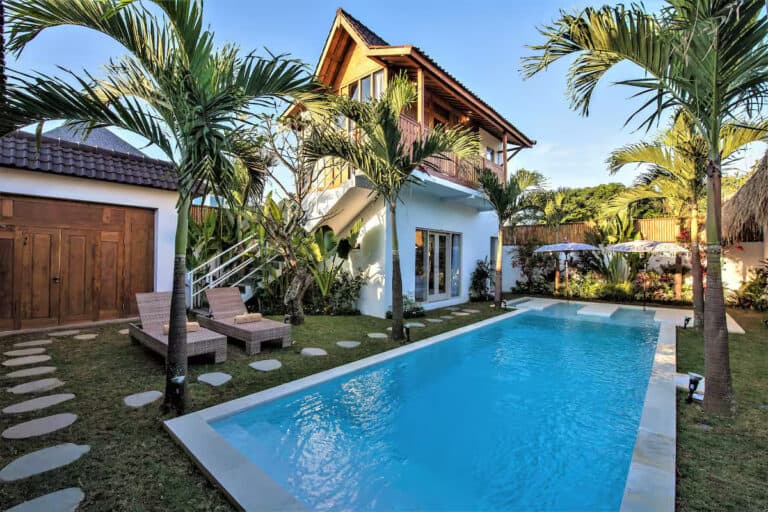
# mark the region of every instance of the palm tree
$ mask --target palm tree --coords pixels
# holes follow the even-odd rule
[[[561,187],[556,190],[546,192],[543,196],[544,204],[541,210],[543,222],[547,226],[553,228],[555,235],[554,243],[559,243],[559,229],[561,224],[566,221],[570,213],[565,201],[568,191],[566,187]],[[560,276],[560,269],[558,264],[555,271],[555,278],[554,293],[557,294],[559,290]],[[555,253],[553,256],[559,260],[559,256]]]
[[[63,79],[40,74],[17,75],[11,100],[14,108],[32,122],[63,118],[84,131],[99,126],[116,126],[140,135],[161,149],[173,163],[177,174],[179,195],[170,326],[166,364],[166,387],[164,407],[182,413],[186,407],[186,328],[185,279],[188,236],[188,213],[193,195],[207,192],[226,199],[231,199],[231,185],[239,180],[236,142],[256,107],[270,107],[276,98],[301,97],[308,89],[309,81],[302,63],[279,56],[263,59],[251,54],[243,54],[233,45],[214,47],[214,33],[203,26],[202,0],[156,0],[151,10],[139,3],[115,0],[11,0],[6,3],[9,14],[9,49],[18,54],[45,29],[61,26],[77,26],[91,29],[110,37],[123,46],[128,54],[107,64],[105,78],[96,81],[88,72],[80,76],[69,73],[79,90]]]
[[[588,8],[573,14],[562,12],[554,23],[540,29],[545,43],[531,47],[534,53],[524,61],[524,75],[531,77],[564,57],[575,56],[567,78],[572,107],[587,116],[594,91],[606,73],[622,61],[633,64],[641,70],[640,76],[618,82],[638,89],[637,96],[645,101],[629,116],[628,123],[643,113],[648,114],[640,125],[649,128],[670,110],[682,109],[690,116],[698,132],[707,141],[707,218],[706,222],[708,285],[705,294],[705,320],[704,329],[707,389],[704,405],[706,411],[717,414],[732,414],[733,402],[721,267],[720,221],[721,199],[722,126],[738,115],[749,117],[758,114],[763,104],[768,82],[768,22],[764,14],[765,2],[761,0],[667,0],[659,15],[649,14],[641,4]]]
[[[419,183],[412,175],[412,171],[419,167],[429,169],[436,167],[427,159],[438,158],[450,152],[461,158],[479,154],[478,136],[464,127],[448,128],[437,127],[424,133],[409,144],[399,124],[401,114],[417,101],[418,95],[415,85],[402,74],[393,78],[381,99],[365,103],[341,96],[336,100],[334,109],[338,115],[344,116],[356,124],[358,135],[352,138],[345,132],[333,129],[316,130],[304,145],[306,150],[313,159],[328,158],[361,171],[370,181],[377,196],[383,198],[389,211],[389,231],[391,235],[392,273],[391,293],[392,297],[392,335],[395,340],[403,340],[403,304],[402,283],[396,215],[396,207],[401,190],[408,183]]]
[[[647,164],[651,166],[643,171],[636,180],[635,186],[626,190],[614,199],[606,209],[606,213],[614,213],[635,202],[647,199],[662,199],[669,210],[679,217],[687,217],[689,228],[689,240],[691,256],[694,315],[694,325],[704,326],[704,294],[699,246],[699,211],[706,197],[706,184],[707,142],[696,132],[696,128],[688,115],[682,113],[676,117],[672,127],[655,141],[628,145],[613,152],[608,159],[609,170],[612,175],[628,164]],[[727,123],[721,130],[722,157],[725,162],[744,145],[764,139],[765,127],[758,130]]]
[[[508,183],[502,184],[495,173],[485,168],[479,175],[479,182],[484,193],[496,212],[498,220],[498,239],[496,250],[494,300],[497,307],[501,306],[502,279],[503,235],[505,226],[513,228],[522,221],[534,218],[533,211],[535,207],[526,193],[544,184],[545,179],[539,172],[520,169],[510,175]]]

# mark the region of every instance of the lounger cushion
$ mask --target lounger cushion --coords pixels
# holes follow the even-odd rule
[[[200,326],[198,322],[187,322],[186,325],[186,332],[195,332],[200,330]],[[164,335],[168,335],[170,330],[170,325],[168,324],[164,324],[163,327],[163,333]]]
[[[247,314],[238,315],[234,317],[234,324],[244,324],[249,323],[258,322],[262,320],[262,315],[259,313],[251,313]]]

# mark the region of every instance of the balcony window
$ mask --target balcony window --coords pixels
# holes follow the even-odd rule
[[[372,76],[373,78],[372,89],[373,98],[378,99],[382,98],[385,87],[384,72],[382,71],[376,71]]]
[[[495,162],[495,151],[490,147],[486,147],[485,152],[485,159],[491,162]]]
[[[361,79],[360,83],[361,101],[367,103],[371,102],[372,94],[372,79],[370,75]]]

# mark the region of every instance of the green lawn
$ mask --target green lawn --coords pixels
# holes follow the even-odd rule
[[[0,441],[0,468],[17,457],[34,450],[65,442],[91,445],[91,451],[74,464],[18,482],[0,484],[0,508],[69,486],[80,486],[85,492],[84,510],[233,510],[225,496],[214,487],[162,428],[163,417],[156,406],[134,411],[125,407],[121,400],[128,394],[154,389],[163,391],[164,373],[162,360],[118,333],[125,325],[117,324],[86,330],[100,335],[95,341],[80,341],[68,338],[48,346],[52,364],[59,369],[55,374],[41,377],[58,377],[67,384],[50,393],[75,393],[77,398],[45,410],[47,414],[73,412],[79,415],[78,421],[70,427],[38,439]],[[389,340],[367,340],[365,333],[383,331],[391,322],[364,316],[349,317],[307,317],[306,324],[293,329],[295,344],[292,348],[268,350],[256,356],[246,356],[239,346],[230,343],[227,362],[220,364],[190,364],[190,388],[193,410],[201,409],[399,346]],[[421,339],[496,315],[498,311],[484,302],[466,306],[482,312],[434,324],[424,322],[426,328],[412,328],[413,340]],[[219,388],[196,383],[196,375],[211,371],[222,371],[233,375],[233,380]],[[263,373],[247,367],[250,361],[277,357],[284,366],[275,372]],[[43,415],[0,415],[0,431],[22,421]],[[0,352],[7,352],[15,342],[45,337],[37,334],[0,339]],[[317,358],[301,357],[298,351],[309,346],[324,348],[330,356]],[[0,393],[0,408],[32,397]],[[334,344],[341,340],[358,340],[364,343],[356,349],[341,349]],[[446,309],[428,313],[430,317],[447,314]]]
[[[760,321],[768,315],[731,309],[730,314],[740,323],[748,334],[730,336],[730,356],[733,381],[737,402],[737,414],[733,419],[712,418],[705,415],[699,405],[686,405],[684,392],[678,392],[677,510],[682,511],[768,511],[768,330]],[[678,329],[678,371],[704,373],[703,339],[698,331]],[[701,428],[702,423],[714,428],[708,431]]]

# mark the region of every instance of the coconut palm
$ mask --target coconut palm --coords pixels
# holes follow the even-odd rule
[[[214,33],[203,25],[202,0],[156,0],[150,9],[142,3],[117,0],[11,0],[5,2],[9,15],[9,50],[19,53],[44,30],[60,26],[77,26],[94,30],[112,38],[128,52],[124,57],[107,62],[104,78],[96,80],[88,73],[67,76],[68,80],[39,74],[16,75],[14,91],[8,96],[15,110],[23,113],[30,122],[64,118],[85,131],[97,126],[116,126],[140,135],[161,149],[174,164],[179,192],[170,328],[166,369],[165,407],[180,413],[186,408],[186,310],[184,288],[188,234],[188,211],[194,194],[208,192],[226,200],[239,178],[235,141],[257,107],[270,107],[276,98],[298,97],[308,90],[308,78],[301,63],[280,56],[263,59],[230,45],[217,48],[214,44]]]
[[[329,158],[339,165],[348,165],[364,174],[371,183],[376,195],[384,200],[389,212],[388,218],[391,237],[392,275],[391,291],[392,299],[392,335],[395,340],[403,340],[403,304],[402,283],[396,215],[397,202],[402,188],[409,183],[419,183],[411,172],[420,167],[428,170],[436,167],[428,159],[439,158],[450,152],[461,158],[479,154],[479,144],[477,136],[464,127],[427,129],[420,137],[409,143],[399,124],[401,114],[417,101],[418,95],[415,85],[402,74],[392,78],[382,98],[366,103],[340,96],[335,103],[335,113],[348,119],[356,124],[358,135],[351,138],[347,132],[333,129],[316,130],[304,145],[306,150],[313,159]]]
[[[728,414],[732,412],[733,402],[721,267],[720,220],[721,164],[722,160],[721,127],[737,115],[751,117],[761,110],[768,85],[768,22],[764,14],[765,2],[761,0],[666,0],[664,7],[658,15],[650,14],[639,4],[587,8],[575,13],[562,12],[553,24],[539,29],[545,40],[543,44],[532,46],[533,54],[524,60],[524,75],[531,77],[564,57],[575,57],[567,78],[572,107],[587,116],[595,89],[607,72],[621,62],[633,63],[641,72],[637,77],[618,82],[638,90],[637,96],[644,101],[628,118],[629,122],[642,115],[641,126],[648,128],[672,110],[682,109],[690,116],[698,132],[707,141],[707,218],[706,222],[708,285],[705,294],[705,321],[704,328],[707,388],[704,407],[709,413]]]
[[[556,190],[546,192],[543,197],[544,203],[541,211],[542,215],[541,218],[547,226],[553,229],[555,234],[554,243],[559,243],[559,229],[561,225],[570,216],[570,211],[565,202],[568,190],[567,188],[561,187]],[[556,265],[554,291],[556,295],[559,291],[560,275],[560,264]],[[559,255],[555,253],[552,256],[559,260]]]
[[[498,238],[496,249],[494,300],[497,307],[501,306],[502,280],[503,235],[505,227],[514,229],[516,225],[526,220],[535,218],[535,205],[530,199],[528,193],[543,185],[545,181],[544,176],[535,171],[520,169],[510,175],[509,180],[506,184],[500,182],[496,173],[486,169],[479,174],[479,182],[486,197],[493,207],[497,215],[498,221]]]
[[[655,141],[628,145],[613,152],[608,159],[609,170],[612,175],[628,164],[647,164],[651,167],[644,169],[636,179],[635,186],[626,190],[614,199],[606,209],[606,213],[612,213],[638,201],[649,199],[661,199],[675,216],[688,218],[691,257],[694,313],[695,325],[704,326],[704,296],[701,261],[699,255],[699,213],[706,197],[706,183],[707,143],[697,132],[688,115],[681,113],[675,120],[673,126]],[[745,145],[754,142],[764,140],[768,123],[762,126],[748,127],[737,124],[726,124],[721,129],[721,153],[724,163]]]

